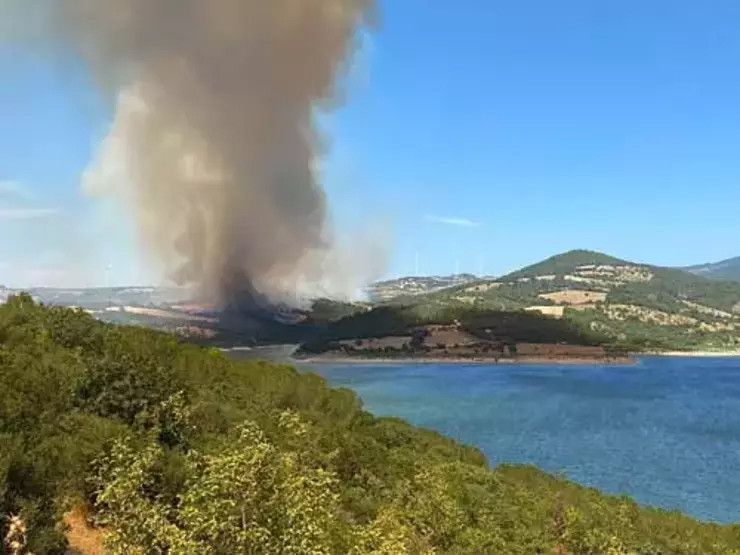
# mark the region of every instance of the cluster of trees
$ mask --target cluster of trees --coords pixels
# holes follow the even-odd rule
[[[329,388],[320,376],[269,363],[231,361],[216,350],[178,343],[174,337],[151,330],[102,324],[83,312],[39,306],[22,294],[0,307],[0,506],[4,537],[13,537],[32,553],[62,553],[67,546],[61,516],[71,508],[80,508],[107,532],[108,549],[122,553],[553,553],[729,553],[740,548],[740,527],[702,524],[680,514],[639,507],[629,499],[606,496],[527,467],[504,466],[490,469],[480,451],[393,418],[376,418],[366,412],[352,391]]]
[[[606,338],[585,328],[566,320],[551,318],[538,313],[530,312],[471,311],[464,314],[460,320],[464,329],[473,335],[486,339],[495,338],[505,343],[515,344],[520,342],[529,343],[564,343],[578,345],[600,345],[604,343]]]

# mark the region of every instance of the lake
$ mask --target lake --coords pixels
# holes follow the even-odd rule
[[[610,493],[626,493],[641,503],[680,510],[702,519],[721,522],[740,521],[740,358],[690,358],[646,357],[634,365],[619,366],[599,365],[359,364],[311,365],[311,369],[326,377],[332,385],[353,388],[373,414],[399,416],[415,424],[437,430],[483,450],[493,465],[500,462],[528,463]]]

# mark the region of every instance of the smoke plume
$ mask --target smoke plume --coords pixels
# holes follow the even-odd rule
[[[350,294],[363,280],[343,265],[354,258],[336,248],[327,219],[327,206],[314,163],[323,151],[314,120],[316,109],[329,109],[337,103],[338,87],[373,8],[369,0],[42,0],[24,4],[34,9],[13,8],[14,0],[0,0],[11,17],[33,16],[34,24],[44,24],[46,36],[73,46],[88,62],[100,86],[116,98],[116,111],[109,132],[83,179],[87,193],[121,196],[133,212],[143,247],[158,260],[178,283],[193,285],[204,298],[225,305],[244,295],[262,294],[273,299],[289,300],[312,294]],[[347,274],[337,280],[336,271]]]

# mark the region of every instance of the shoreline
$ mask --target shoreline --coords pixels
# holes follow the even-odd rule
[[[499,365],[537,364],[574,365],[591,365],[600,364],[617,366],[622,365],[632,365],[639,363],[639,358],[634,356],[610,359],[529,357],[515,358],[501,358],[497,360],[492,358],[457,358],[425,357],[406,357],[402,358],[384,357],[373,358],[369,357],[358,357],[312,356],[291,359],[294,363],[311,364],[380,364],[384,365],[399,364],[442,364]]]
[[[641,353],[636,356],[652,356],[673,357],[678,358],[682,357],[691,358],[733,358],[740,357],[740,351],[667,351],[663,352],[651,352]]]
[[[632,353],[627,357],[605,359],[599,358],[557,358],[537,357],[503,358],[496,359],[492,358],[436,357],[376,357],[319,355],[291,358],[293,363],[316,364],[460,364],[483,365],[551,364],[572,365],[596,365],[600,364],[614,366],[638,364],[641,357],[692,358],[740,358],[740,351],[666,351],[664,352],[648,352]]]

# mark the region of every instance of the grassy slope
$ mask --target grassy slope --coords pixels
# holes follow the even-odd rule
[[[646,553],[725,553],[740,547],[738,527],[702,524],[676,513],[638,507],[628,499],[607,496],[526,467],[507,466],[489,470],[479,451],[395,419],[371,417],[351,391],[330,389],[320,377],[265,363],[235,363],[214,351],[179,344],[170,336],[141,328],[112,327],[95,321],[84,313],[38,307],[27,298],[17,298],[0,308],[0,507],[3,515],[20,514],[29,526],[29,549],[35,553],[61,553],[65,541],[56,524],[69,503],[86,504],[113,525],[128,527],[128,540],[142,551],[174,549],[167,538],[188,536],[210,552],[229,552],[228,545],[257,546],[262,541],[290,542],[297,533],[322,553],[394,553],[403,552],[488,553],[603,553],[611,548]],[[242,480],[255,466],[254,452],[284,463],[286,475],[274,474],[271,466],[260,468],[274,477],[250,482],[254,494],[246,497],[242,488],[207,488],[196,496],[192,492],[206,469],[235,470],[234,480]],[[307,485],[299,476],[304,472],[314,498],[327,488],[337,508],[330,518],[313,519],[310,499],[293,512]],[[263,535],[239,535],[246,510],[256,510],[255,519],[276,510]],[[222,527],[218,536],[199,533],[195,517],[205,513]],[[286,433],[283,423],[287,409],[304,423],[300,435]],[[246,420],[263,431],[234,440],[234,433]],[[276,495],[275,484],[296,489],[294,494]],[[228,519],[230,508],[243,511],[241,519]],[[184,493],[191,513],[179,513]],[[193,475],[190,460],[203,461]],[[249,447],[250,436],[259,438],[254,447]],[[197,452],[211,457],[191,459]],[[243,451],[232,451],[247,440]],[[119,438],[129,438],[122,449]]]

